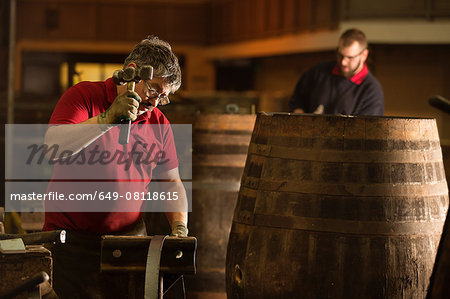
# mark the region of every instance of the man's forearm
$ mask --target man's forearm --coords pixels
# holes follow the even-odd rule
[[[99,125],[97,115],[79,124],[68,124],[56,125],[49,127],[45,135],[44,143],[50,147],[56,144],[60,153],[64,151],[68,152],[77,153],[86,147],[108,131],[113,126]]]
[[[165,213],[168,221],[171,227],[176,221],[180,221],[187,225],[188,219],[188,213],[187,215],[188,208],[188,204],[186,192],[184,187],[181,181],[174,181],[172,182],[165,182],[164,185],[170,187],[166,189],[169,192],[177,192],[178,198],[175,206],[169,207],[171,211]]]
[[[168,220],[171,227],[177,221],[183,222],[186,226],[188,221],[187,213],[185,212],[166,212],[166,217]]]

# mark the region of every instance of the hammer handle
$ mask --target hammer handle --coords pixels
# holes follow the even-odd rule
[[[429,98],[429,104],[434,107],[440,109],[440,110],[445,112],[450,113],[450,101],[447,99],[439,95],[435,95]]]
[[[131,123],[131,120],[127,119],[129,120],[124,120],[120,126],[119,141],[119,142],[121,145],[125,145],[129,143],[129,139]],[[136,90],[135,89],[135,82],[133,81],[127,83],[127,90],[132,91]]]

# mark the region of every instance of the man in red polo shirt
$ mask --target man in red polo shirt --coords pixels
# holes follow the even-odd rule
[[[351,115],[384,115],[384,103],[382,87],[373,75],[369,72],[366,64],[366,60],[368,56],[367,42],[365,34],[361,31],[357,29],[349,29],[342,34],[339,40],[337,52],[337,62],[333,61],[321,63],[308,70],[301,78],[297,84],[289,102],[290,109],[295,113],[338,114]]]
[[[176,91],[181,86],[181,72],[178,61],[169,44],[155,37],[149,37],[137,44],[124,63],[124,69],[132,67],[138,70],[143,66],[151,65],[154,69],[152,79],[136,82],[134,91],[127,90],[127,85],[116,85],[112,78],[99,82],[82,82],[68,89],[58,102],[52,115],[44,142],[50,147],[56,144],[57,152],[53,152],[54,170],[47,191],[74,198],[81,194],[95,196],[97,202],[105,205],[93,206],[94,201],[65,200],[46,203],[46,210],[44,230],[67,229],[67,244],[54,244],[52,250],[54,261],[54,289],[61,298],[125,298],[128,286],[125,281],[110,281],[115,277],[107,277],[99,272],[100,258],[100,238],[102,234],[142,234],[143,225],[141,208],[144,200],[154,199],[150,183],[157,179],[165,186],[164,204],[168,205],[166,215],[171,228],[171,236],[187,237],[187,201],[186,192],[180,178],[173,134],[169,122],[156,106],[169,103],[168,95]],[[128,145],[119,144],[119,124],[125,117],[133,121]],[[172,202],[167,200],[170,195]]]

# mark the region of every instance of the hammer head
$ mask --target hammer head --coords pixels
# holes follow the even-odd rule
[[[133,67],[128,67],[122,70],[118,70],[114,72],[113,76],[113,80],[116,85],[121,85],[130,82],[138,82],[141,80],[149,80],[153,78],[153,67],[149,65],[144,65],[137,70]]]
[[[144,65],[139,69],[139,73],[138,75],[141,81],[142,80],[151,80],[153,77],[153,67],[149,65]]]

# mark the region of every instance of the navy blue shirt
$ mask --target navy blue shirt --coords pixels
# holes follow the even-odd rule
[[[313,113],[320,104],[324,106],[323,114],[365,115],[384,115],[384,103],[382,87],[373,75],[369,71],[362,79],[355,83],[341,75],[338,75],[333,69],[336,65],[336,61],[331,61],[318,64],[306,72],[298,82],[289,102],[289,106],[291,111],[297,108],[303,109],[305,113]]]

